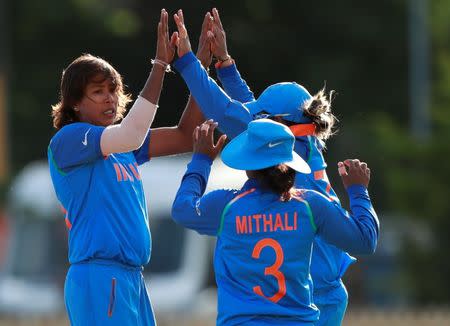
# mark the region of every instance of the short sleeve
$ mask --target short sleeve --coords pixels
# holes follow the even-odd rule
[[[62,128],[52,139],[49,146],[49,154],[50,158],[57,168],[65,172],[67,172],[74,168],[81,165],[90,163],[103,157],[100,145],[101,134],[106,128],[85,123],[73,123]]]
[[[138,164],[138,165],[142,165],[150,160],[149,150],[149,146],[151,134],[151,129],[150,129],[141,147],[133,152],[133,153]]]

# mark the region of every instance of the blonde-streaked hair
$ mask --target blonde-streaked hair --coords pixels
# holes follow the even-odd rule
[[[75,110],[75,106],[80,102],[84,95],[87,84],[95,78],[101,76],[103,80],[110,79],[118,96],[118,105],[115,122],[122,119],[125,112],[127,104],[131,101],[131,96],[125,93],[121,75],[117,71],[114,67],[105,60],[99,57],[94,56],[90,54],[83,54],[74,60],[62,73],[60,89],[60,101],[56,104],[52,106],[52,110],[53,126],[58,130],[68,124],[80,121],[78,116]]]
[[[315,134],[318,138],[322,140],[326,140],[335,134],[334,125],[338,121],[331,111],[331,104],[334,95],[334,91],[332,91],[327,95],[324,87],[303,105],[303,112],[304,116],[309,117],[312,121],[316,128]]]

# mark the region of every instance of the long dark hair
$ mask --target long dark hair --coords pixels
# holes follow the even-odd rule
[[[72,62],[62,73],[60,89],[60,102],[52,106],[52,115],[54,127],[59,130],[64,126],[71,123],[80,121],[74,109],[75,105],[83,98],[86,86],[95,77],[100,76],[105,79],[110,79],[118,96],[118,105],[116,117],[116,121],[122,119],[126,110],[126,106],[131,100],[131,96],[125,93],[121,76],[116,69],[103,59],[89,54],[83,54]]]
[[[281,201],[288,201],[295,196],[296,190],[294,189],[296,172],[291,168],[285,164],[279,164],[279,165],[259,170],[254,171],[254,177],[260,182],[262,186],[271,190],[280,196]]]

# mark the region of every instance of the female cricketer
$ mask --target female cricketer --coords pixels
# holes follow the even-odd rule
[[[65,220],[69,231],[69,259],[70,265],[65,284],[65,302],[71,325],[155,325],[155,320],[141,271],[151,256],[151,242],[147,206],[138,167],[152,157],[192,151],[192,130],[204,120],[194,101],[190,99],[177,127],[153,129],[149,130],[156,112],[165,72],[175,53],[176,32],[169,38],[167,13],[163,8],[159,22],[156,55],[151,73],[140,95],[124,119],[120,122],[130,98],[124,92],[121,76],[107,61],[91,55],[83,55],[72,62],[63,72],[61,83],[61,101],[53,107],[53,122],[57,132],[51,140],[48,149],[48,158],[52,180],[58,199],[67,211]]]
[[[375,250],[379,229],[378,220],[367,191],[370,175],[370,171],[365,164],[355,160],[346,161],[349,169],[343,173],[342,179],[349,195],[352,215],[345,211],[335,202],[313,190],[297,190],[293,189],[296,172],[311,173],[309,166],[294,150],[295,137],[287,126],[268,119],[261,119],[249,123],[248,129],[230,142],[222,151],[222,159],[225,164],[233,168],[246,171],[249,178],[240,190],[217,190],[204,195],[212,163],[223,145],[224,135],[214,145],[213,132],[216,125],[205,123],[194,131],[194,155],[183,178],[172,208],[172,216],[179,224],[203,234],[218,236],[214,258],[214,266],[218,292],[218,310],[217,325],[245,325],[249,326],[280,325],[314,325],[320,315],[312,299],[312,281],[310,275],[310,261],[314,238],[318,234],[326,241],[342,249],[360,253],[370,253]]]
[[[327,165],[322,154],[324,143],[333,133],[335,119],[331,111],[331,95],[328,99],[323,90],[313,96],[302,86],[296,83],[278,83],[267,88],[256,100],[246,83],[241,77],[233,60],[228,53],[225,33],[217,9],[212,9],[213,21],[208,35],[212,51],[217,60],[216,67],[217,75],[223,86],[226,94],[202,71],[196,68],[193,56],[189,53],[177,62],[176,66],[196,98],[205,117],[218,121],[220,130],[232,138],[246,129],[249,122],[262,117],[269,118],[289,126],[296,138],[295,151],[308,163],[312,170],[309,174],[298,173],[296,179],[296,187],[316,190],[339,204],[340,202],[329,182],[326,170]],[[335,326],[340,325],[344,317],[348,301],[348,294],[341,279],[347,269],[356,259],[340,249],[324,241],[318,234],[314,241],[311,268],[311,273],[314,285],[314,302],[320,310],[320,318],[316,325],[323,326]]]

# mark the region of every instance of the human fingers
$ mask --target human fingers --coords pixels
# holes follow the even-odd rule
[[[222,149],[224,145],[227,138],[227,137],[225,134],[221,136],[218,140],[215,146],[216,153],[219,153]]]
[[[163,8],[161,13],[162,23],[162,31],[163,35],[164,35],[168,37],[168,14],[166,10],[164,9]]]
[[[183,22],[178,14],[174,14],[174,20],[177,26],[178,31],[179,35],[180,38],[184,38],[187,37],[187,31]]]
[[[361,166],[360,164],[361,169],[365,171],[367,168],[367,163],[363,162],[361,162]]]
[[[221,21],[220,16],[217,9],[215,8],[214,7],[212,11],[214,20],[220,28],[220,29],[224,29],[223,28]]]
[[[348,175],[347,170],[343,162],[338,162],[338,172],[340,176],[344,176]]]
[[[179,36],[178,32],[173,32],[173,33],[170,40],[170,45],[171,49],[175,49],[175,47],[178,47],[179,43]]]
[[[349,180],[349,176],[345,165],[344,162],[338,162],[338,171],[341,178],[341,180],[345,188],[347,188],[350,182]]]
[[[198,141],[199,135],[200,126],[198,126],[194,129],[193,134],[193,143],[196,143]]]
[[[211,137],[213,137],[214,132],[218,125],[218,123],[213,121],[210,125],[209,130],[208,132]]]
[[[209,128],[209,124],[207,120],[206,122],[202,123],[202,125],[200,127],[200,135],[202,138],[207,136]]]
[[[211,19],[211,15],[208,11],[205,15],[202,25],[201,30],[201,36],[205,36],[207,31],[210,27]]]
[[[184,25],[184,17],[182,9],[179,9],[177,13],[180,18],[181,21]]]

